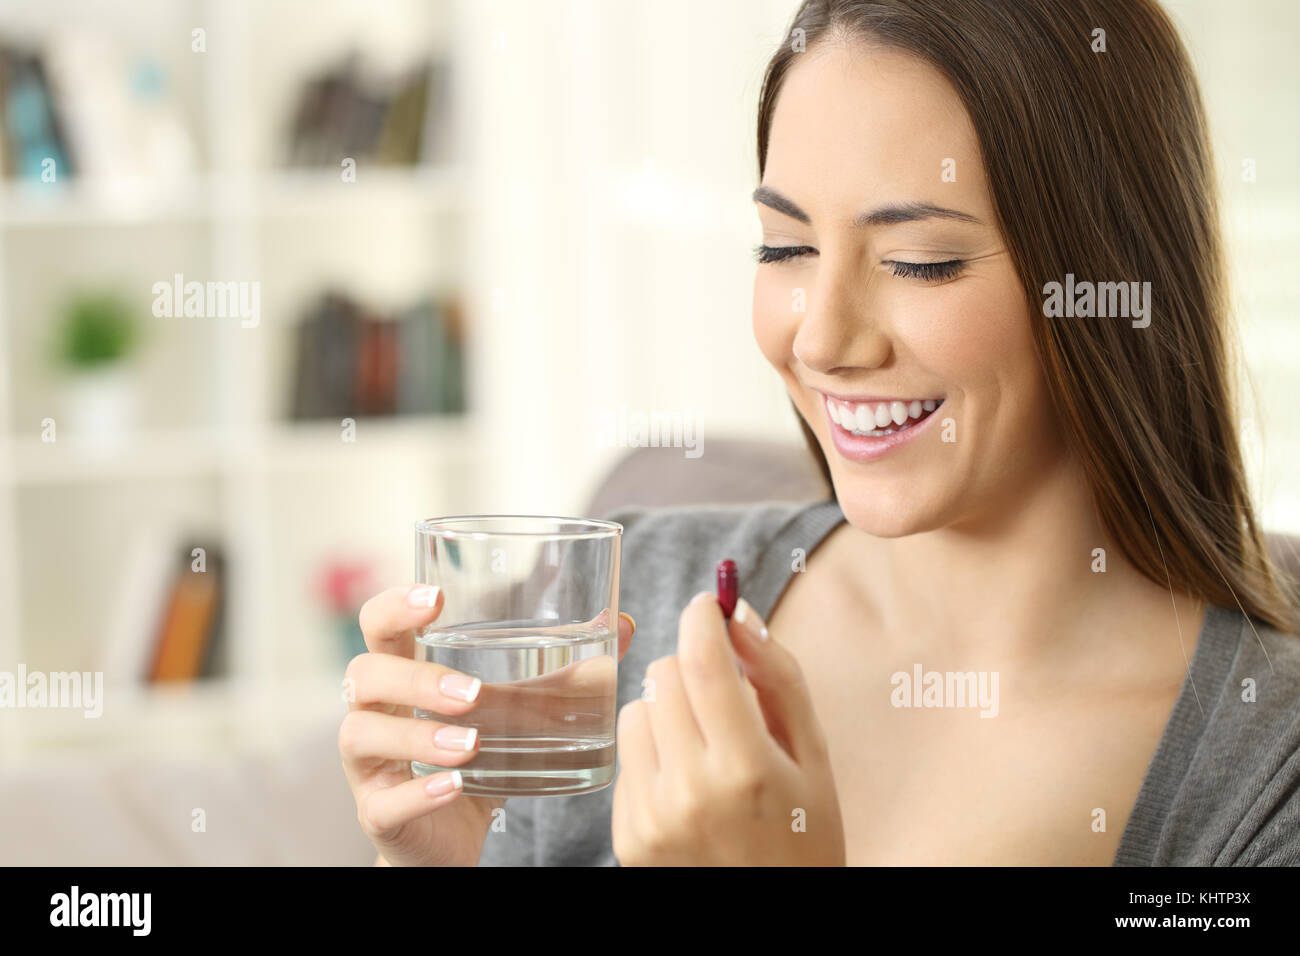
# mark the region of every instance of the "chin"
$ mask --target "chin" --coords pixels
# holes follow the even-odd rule
[[[937,508],[909,493],[898,495],[882,495],[878,489],[868,487],[869,482],[852,478],[847,479],[833,472],[837,499],[847,521],[856,528],[873,536],[884,538],[897,538],[932,530],[941,526]]]

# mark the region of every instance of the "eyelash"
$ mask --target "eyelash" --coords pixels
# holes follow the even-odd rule
[[[965,260],[954,259],[942,262],[930,263],[913,263],[894,261],[886,261],[893,267],[892,272],[897,277],[918,279],[922,281],[935,282],[953,278],[961,272],[965,265]],[[759,245],[753,250],[758,263],[775,263],[798,257],[815,250],[806,246],[783,246],[773,247],[765,245]]]

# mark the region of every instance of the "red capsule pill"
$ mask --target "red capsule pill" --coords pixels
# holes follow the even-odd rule
[[[739,594],[739,581],[736,565],[733,560],[727,559],[718,563],[716,571],[716,590],[717,598],[725,618],[729,620],[736,606]]]

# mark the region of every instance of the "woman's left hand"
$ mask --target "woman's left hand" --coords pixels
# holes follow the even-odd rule
[[[841,818],[826,742],[799,666],[791,654],[767,636],[763,622],[742,599],[728,625],[714,596],[702,591],[686,606],[679,619],[678,655],[656,659],[647,669],[644,695],[621,708],[616,741],[620,768],[613,797],[612,820],[613,849],[621,865],[844,865],[845,853]],[[753,690],[737,672],[735,658],[740,660]]]

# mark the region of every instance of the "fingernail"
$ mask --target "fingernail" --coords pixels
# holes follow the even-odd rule
[[[620,612],[619,617],[627,619],[635,633],[636,623],[633,617],[625,612]]]
[[[736,622],[741,624],[758,642],[766,642],[769,638],[768,630],[762,620],[744,598],[740,598],[737,603],[733,618]]]
[[[434,738],[435,743],[440,749],[449,750],[461,750],[467,752],[472,750],[475,744],[477,736],[476,728],[467,728],[452,726],[444,726],[435,733]]]
[[[468,702],[475,700],[483,683],[479,678],[455,673],[445,675],[440,681],[439,689],[443,695]]]
[[[409,606],[421,609],[431,608],[435,606],[440,589],[438,586],[428,585],[420,585],[409,589],[406,599]]]
[[[447,773],[442,773],[432,776],[425,785],[425,789],[430,795],[437,796],[446,794],[463,788],[462,774],[458,771],[454,770]]]

